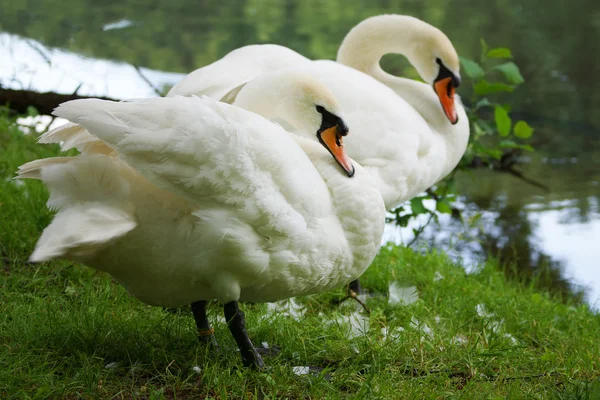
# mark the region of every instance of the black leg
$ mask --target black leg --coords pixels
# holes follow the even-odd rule
[[[245,326],[245,322],[244,313],[239,309],[237,300],[224,305],[224,315],[231,333],[239,347],[244,367],[253,367],[259,369],[264,369],[264,364],[262,358],[257,352],[248,336]]]
[[[218,345],[213,333],[214,333],[214,329],[211,327],[206,314],[206,301],[198,301],[191,304],[191,306],[198,332],[197,334],[200,342],[205,345],[212,345],[214,350],[218,351]]]
[[[361,292],[361,286],[359,280],[360,279],[357,279],[349,283],[349,290],[353,291],[356,294],[360,294]]]

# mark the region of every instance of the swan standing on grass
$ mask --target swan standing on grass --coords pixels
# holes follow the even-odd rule
[[[200,338],[207,342],[214,340],[205,312],[206,300],[217,299],[224,304],[225,318],[241,352],[244,365],[262,368],[264,363],[246,333],[243,313],[238,308],[238,301],[267,302],[320,292],[341,286],[360,276],[378,253],[386,212],[381,196],[365,169],[347,157],[341,140],[349,131],[334,96],[311,76],[288,70],[265,75],[249,83],[239,92],[233,106],[205,97],[176,97],[114,102],[93,99],[66,102],[53,113],[80,125],[111,151],[37,160],[21,166],[17,177],[41,179],[51,191],[48,206],[59,211],[43,233],[30,259],[38,262],[63,257],[112,274],[131,294],[146,303],[159,306],[180,306],[192,303]],[[57,128],[53,135],[66,137],[78,132],[70,126]],[[277,120],[286,130],[266,118]]]
[[[352,134],[345,142],[348,154],[365,168],[373,177],[389,210],[419,194],[444,178],[455,168],[466,149],[470,131],[466,113],[455,91],[461,82],[459,59],[455,49],[445,34],[438,29],[414,17],[397,15],[382,15],[366,19],[353,28],[344,39],[338,51],[337,62],[325,60],[312,61],[285,47],[276,45],[253,45],[234,50],[221,59],[186,76],[172,88],[168,95],[196,95],[205,94],[225,102],[234,101],[237,92],[249,81],[260,74],[294,65],[301,65],[307,73],[318,78],[329,88],[339,101],[347,122],[352,128]],[[425,83],[388,74],[379,65],[381,58],[388,53],[403,54],[416,69]],[[357,280],[350,285],[351,291],[358,292],[360,287]]]
[[[399,15],[382,15],[365,19],[350,31],[341,44],[336,62],[324,60],[312,61],[290,49],[276,45],[251,45],[234,50],[221,59],[186,76],[171,89],[168,96],[207,95],[217,100],[232,103],[245,85],[260,75],[276,70],[295,66],[316,77],[331,90],[343,109],[346,122],[352,127],[352,135],[345,140],[347,153],[371,174],[389,210],[419,194],[445,177],[455,168],[466,149],[469,136],[469,123],[464,109],[455,91],[460,83],[459,62],[457,54],[449,39],[438,29],[416,18]],[[61,143],[63,150],[78,148],[81,152],[109,153],[111,150],[79,126],[72,124],[61,131],[49,132],[40,138],[41,143]],[[416,69],[426,83],[393,76],[383,71],[379,65],[380,58],[389,53],[403,54]],[[350,293],[359,292],[358,280],[351,283]],[[255,107],[260,107],[262,100],[257,95]]]

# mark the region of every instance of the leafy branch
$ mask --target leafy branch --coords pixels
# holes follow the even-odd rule
[[[502,47],[490,49],[482,38],[480,58],[476,60],[459,57],[463,73],[470,82],[471,92],[463,96],[468,104],[465,108],[469,120],[471,133],[466,151],[457,168],[445,179],[419,196],[391,211],[391,216],[386,220],[405,228],[411,219],[423,214],[430,216],[427,222],[418,228],[413,229],[414,237],[408,244],[409,247],[416,241],[427,225],[438,218],[438,213],[446,213],[458,217],[461,213],[454,205],[456,200],[455,179],[456,171],[478,168],[487,168],[500,172],[508,173],[517,178],[541,189],[548,191],[548,187],[525,176],[515,168],[518,161],[517,156],[522,152],[534,152],[532,145],[528,143],[535,130],[524,120],[513,121],[510,104],[500,102],[498,98],[514,92],[516,88],[525,82],[518,66],[512,59],[512,52],[507,48]],[[435,202],[435,209],[426,208],[422,203],[427,200]]]

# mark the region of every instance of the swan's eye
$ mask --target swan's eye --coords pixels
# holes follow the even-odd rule
[[[316,108],[317,111],[322,114],[324,111],[325,113],[325,108],[323,106],[317,105]]]
[[[439,57],[435,59],[437,60],[435,60],[437,64],[442,65],[442,62],[440,58]]]

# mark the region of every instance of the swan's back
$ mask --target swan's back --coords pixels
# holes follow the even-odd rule
[[[380,239],[384,216],[380,196],[359,165],[354,178],[347,178],[324,148],[310,159],[297,142],[283,129],[259,116],[238,108],[206,98],[174,97],[116,103],[98,100],[81,100],[64,104],[56,110],[56,114],[79,124],[115,151],[110,154],[84,154],[78,157],[35,161],[20,168],[24,177],[41,178],[48,186],[58,214],[43,234],[34,254],[37,261],[60,257],[78,260],[113,275],[141,300],[155,305],[180,305],[203,299],[268,301],[317,292],[341,285],[360,275],[374,256]],[[343,185],[329,187],[325,182],[341,178],[340,182],[354,183],[354,191]],[[119,224],[114,235],[99,236],[112,221]],[[346,202],[336,205],[332,197],[341,191]],[[313,163],[320,156],[326,165],[319,172]],[[355,221],[346,232],[342,227],[342,221]]]
[[[180,95],[185,96],[203,94],[215,99],[231,103],[240,87],[252,79],[262,74],[307,63],[311,60],[284,46],[265,44],[263,45],[250,45],[233,50],[222,58],[209,65],[200,68],[187,75],[170,90],[167,96],[173,96]]]

